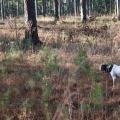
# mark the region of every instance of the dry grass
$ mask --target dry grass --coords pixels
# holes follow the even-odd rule
[[[37,50],[33,52],[32,48],[25,51],[17,49],[7,50],[8,47],[5,43],[14,43],[16,39],[16,35],[15,32],[17,31],[19,39],[23,39],[24,35],[24,29],[23,18],[17,19],[17,23],[18,27],[14,30],[14,20],[5,20],[9,24],[4,24],[0,25],[1,32],[0,36],[0,97],[1,95],[0,104],[1,107],[0,112],[0,120],[17,119],[21,120],[25,119],[36,120],[63,120],[101,120],[105,119],[110,120],[118,120],[120,116],[119,115],[119,104],[120,102],[119,95],[120,86],[119,81],[116,81],[116,87],[112,92],[112,82],[111,78],[107,75],[101,73],[98,69],[100,64],[108,62],[119,63],[119,29],[120,23],[112,21],[112,17],[104,17],[96,18],[96,20],[88,23],[84,25],[79,22],[79,17],[62,17],[58,23],[54,24],[54,18],[47,17],[42,19],[42,17],[38,18],[38,27],[40,39],[44,42],[45,47],[41,48],[36,48]],[[87,50],[85,59],[83,59],[83,64],[75,64],[75,58],[78,57],[77,60],[82,60],[78,56],[79,51],[82,45],[86,52]],[[102,100],[102,105],[98,106],[95,103],[97,98],[91,95],[95,91],[97,95],[96,91],[100,92],[102,90],[103,92]],[[90,73],[89,68],[91,71]]]

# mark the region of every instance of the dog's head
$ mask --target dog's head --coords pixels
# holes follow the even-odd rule
[[[102,71],[105,71],[106,73],[107,69],[107,64],[102,64],[100,67],[101,72]]]
[[[111,64],[102,64],[100,68],[101,71],[107,72],[111,72],[113,65]]]

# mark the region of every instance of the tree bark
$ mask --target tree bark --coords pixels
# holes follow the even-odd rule
[[[86,22],[87,20],[87,0],[81,0],[81,20],[82,22]]]
[[[46,14],[46,0],[42,0],[43,8],[43,15],[45,18]]]
[[[74,0],[74,14],[76,17],[77,12],[76,14],[76,0]]]
[[[117,17],[119,21],[120,19],[120,0],[116,0],[117,12]]]
[[[17,16],[19,16],[19,0],[17,0],[17,4],[16,2],[17,8]]]
[[[35,45],[39,43],[42,44],[41,40],[40,42],[39,40],[37,26],[36,14],[35,9],[35,0],[24,0],[24,7],[25,21],[26,26],[25,35],[26,40],[27,39],[31,39],[32,43]]]
[[[36,19],[38,15],[37,10],[37,0],[35,0],[35,7],[36,17]]]
[[[3,7],[3,0],[1,0],[1,18],[3,22],[4,18],[4,13],[3,10],[4,12]]]
[[[59,6],[58,0],[54,0],[55,4],[55,20],[59,20],[59,16],[58,7],[59,9],[58,4]]]

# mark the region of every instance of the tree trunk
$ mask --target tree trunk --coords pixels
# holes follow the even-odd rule
[[[16,2],[17,8],[17,16],[19,16],[19,0],[17,0],[17,4]]]
[[[81,0],[81,20],[82,22],[86,22],[87,20],[87,0]]]
[[[37,10],[37,0],[35,0],[35,7],[36,17],[36,19],[38,15]]]
[[[58,7],[59,9],[58,4],[59,6],[58,0],[54,0],[55,4],[55,20],[59,20],[59,16]]]
[[[35,9],[35,0],[24,0],[24,6],[25,20],[26,27],[25,34],[25,39],[31,39],[32,43],[35,45],[39,43],[42,44],[41,40],[40,42],[39,40],[37,26],[36,14]]]
[[[74,14],[76,18],[76,0],[74,0]]]
[[[4,20],[4,16],[3,9],[3,0],[1,0],[1,16],[2,22]]]
[[[80,15],[80,0],[76,0],[76,9],[77,15]]]
[[[119,21],[120,19],[120,1],[118,0],[116,0],[117,10],[117,17]]]
[[[46,0],[42,0],[43,8],[43,15],[45,18],[46,14]]]

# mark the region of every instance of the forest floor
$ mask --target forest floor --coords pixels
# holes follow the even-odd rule
[[[119,50],[120,46],[120,22],[115,21],[109,16],[103,16],[96,19],[85,24],[80,23],[79,17],[62,17],[56,24],[53,19],[49,17],[43,18],[44,17],[38,18],[38,30],[40,39],[43,43],[43,47],[36,46],[35,48],[28,42],[24,43],[25,45],[23,47],[22,41],[24,37],[24,30],[25,30],[23,18],[12,19],[8,19],[4,22],[0,22],[0,120],[120,120],[120,84],[119,77],[116,81],[114,90],[112,87],[112,80],[109,74],[102,73],[99,69],[99,66],[103,63],[113,63],[120,64],[120,54]],[[19,41],[19,45],[17,44]]]

